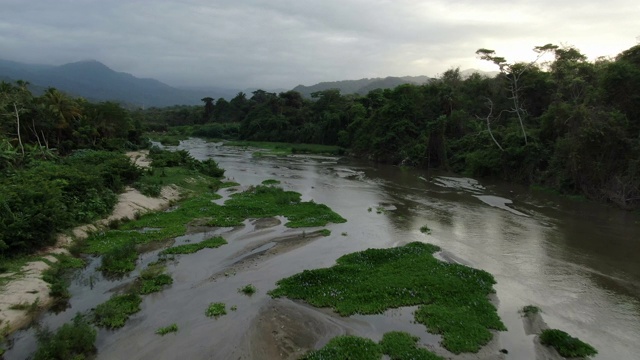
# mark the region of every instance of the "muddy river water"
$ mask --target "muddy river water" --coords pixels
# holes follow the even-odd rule
[[[422,325],[412,323],[412,308],[390,310],[382,315],[342,318],[327,311],[284,299],[273,300],[266,294],[278,280],[306,269],[332,266],[340,255],[369,248],[387,248],[415,241],[431,242],[443,248],[442,258],[485,270],[495,275],[498,312],[509,331],[499,333],[485,351],[467,358],[502,359],[536,359],[532,335],[526,335],[518,310],[529,303],[541,307],[546,323],[587,341],[599,350],[596,359],[640,359],[640,216],[602,205],[566,199],[507,184],[475,180],[454,175],[381,165],[345,158],[302,156],[276,157],[253,157],[251,149],[230,148],[192,138],[180,145],[198,159],[213,157],[226,171],[225,175],[244,186],[260,184],[264,179],[277,179],[285,189],[301,192],[303,199],[324,203],[349,221],[326,226],[333,232],[327,237],[310,236],[314,229],[286,229],[282,224],[286,219],[247,220],[242,228],[208,229],[179,239],[175,242],[196,241],[221,233],[230,244],[179,257],[167,267],[175,282],[164,291],[143,297],[142,311],[134,315],[124,328],[116,331],[98,330],[98,359],[273,359],[296,358],[307,349],[321,346],[333,336],[348,333],[380,340],[384,331],[405,330],[421,337],[421,343],[436,349],[441,355],[452,356],[437,346],[438,336],[428,334]],[[85,311],[108,299],[114,290],[137,275],[118,280],[104,279],[96,269],[100,259],[92,259],[88,267],[74,276],[70,307],[62,312],[43,314],[38,323],[54,328],[71,319],[76,312]],[[36,348],[33,328],[16,333],[5,359],[26,359]],[[226,302],[228,314],[215,320],[203,315],[210,302]],[[176,323],[180,331],[162,337],[154,334],[156,328]],[[137,269],[156,259],[158,249],[143,254]],[[259,290],[251,297],[240,294],[236,289],[251,283]],[[432,230],[427,235],[419,230],[426,224]],[[499,348],[509,350],[507,355],[498,352]]]

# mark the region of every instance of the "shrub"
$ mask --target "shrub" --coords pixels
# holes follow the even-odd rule
[[[138,257],[137,251],[133,241],[126,241],[113,247],[103,255],[100,270],[112,274],[122,274],[127,273],[135,269],[135,263]]]
[[[127,294],[123,295],[118,295],[114,296],[106,302],[99,305],[93,310],[93,320],[96,325],[112,329],[123,327],[129,317],[140,310],[141,297],[137,294]]]
[[[598,354],[597,350],[590,345],[576,338],[571,336],[565,332],[557,329],[545,329],[540,335],[540,340],[543,345],[550,346],[556,349],[561,356],[566,357],[583,357],[592,356]]]
[[[251,284],[249,284],[237,290],[240,292],[246,295],[250,296],[254,294],[257,290],[255,286]]]
[[[336,337],[330,340],[322,349],[313,351],[300,358],[306,360],[341,359],[366,360],[380,360],[383,354],[380,346],[371,340],[354,336],[345,335]]]
[[[536,306],[532,305],[527,305],[526,307],[525,305],[521,311],[525,316],[528,316],[536,314],[540,312],[540,308]]]
[[[178,326],[175,323],[168,326],[157,329],[155,333],[163,336],[166,334],[179,331],[178,330]]]
[[[217,303],[211,303],[208,307],[205,312],[206,316],[211,317],[218,317],[227,314],[226,309],[226,305],[223,303],[219,302]]]
[[[95,352],[96,331],[81,314],[77,314],[71,322],[63,325],[54,333],[46,328],[39,330],[37,334],[38,348],[34,356],[34,360],[49,360],[86,359]]]

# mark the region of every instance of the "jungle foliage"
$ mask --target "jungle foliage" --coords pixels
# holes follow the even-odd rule
[[[116,151],[145,147],[147,142],[142,136],[142,123],[133,119],[129,111],[112,102],[92,103],[80,98],[73,98],[50,87],[42,96],[34,96],[27,88],[28,83],[19,81],[14,84],[0,82],[0,189],[0,259],[30,252],[54,243],[56,234],[75,225],[89,222],[110,213],[117,199],[115,195],[140,177],[141,171],[130,163],[129,159]]]
[[[624,51],[614,58],[589,61],[577,48],[548,45],[534,47],[535,53],[552,57],[550,62],[510,63],[490,49],[480,49],[476,54],[500,68],[499,76],[489,78],[476,74],[463,78],[458,69],[451,69],[425,85],[402,85],[393,89],[373,90],[365,96],[340,94],[337,89],[314,92],[309,100],[297,92],[289,91],[277,94],[259,90],[250,94],[240,93],[230,101],[219,99],[206,112],[200,107],[145,111],[140,116],[157,128],[176,125],[190,126],[235,127],[241,140],[337,145],[350,149],[351,153],[382,162],[447,169],[477,177],[497,177],[510,181],[540,185],[568,194],[580,194],[599,201],[610,202],[624,208],[637,208],[640,203],[640,55],[640,44]]]

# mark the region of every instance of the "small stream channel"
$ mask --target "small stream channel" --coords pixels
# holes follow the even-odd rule
[[[337,318],[301,304],[284,301],[275,302],[267,294],[279,279],[309,269],[332,266],[341,255],[371,247],[384,248],[416,241],[430,242],[443,248],[441,257],[491,272],[497,280],[495,287],[499,314],[509,330],[496,336],[496,349],[507,349],[509,354],[483,353],[474,358],[535,359],[533,335],[526,335],[518,310],[529,303],[540,307],[549,326],[563,330],[590,343],[600,351],[595,359],[637,359],[640,352],[640,258],[640,216],[603,205],[569,200],[519,186],[471,179],[449,174],[381,165],[345,158],[305,156],[273,157],[252,157],[252,150],[227,147],[192,138],[179,146],[199,159],[214,158],[226,171],[225,175],[243,186],[260,184],[265,179],[279,179],[283,188],[301,193],[303,199],[324,203],[347,219],[348,223],[327,225],[332,232],[329,237],[307,237],[302,235],[318,229],[287,229],[282,218],[263,226],[253,220],[246,220],[243,227],[206,230],[175,239],[176,243],[195,242],[220,234],[230,243],[217,249],[206,249],[194,254],[177,256],[167,267],[175,282],[164,291],[143,297],[142,311],[134,315],[122,329],[116,331],[98,330],[98,359],[257,359],[251,348],[262,341],[253,333],[267,329],[277,317],[287,318],[286,309],[308,315],[305,319],[319,318],[317,327],[308,325],[325,335],[313,339],[295,338],[319,347],[332,336],[346,332],[377,339],[390,330],[408,331],[421,337],[421,343],[432,346],[437,345],[438,337],[427,333],[422,325],[410,324],[412,308],[390,310],[383,315]],[[121,279],[105,279],[96,269],[100,260],[92,257],[87,267],[75,275],[71,287],[70,307],[61,312],[43,314],[37,320],[40,325],[55,328],[108,299],[118,289],[134,279],[138,271],[157,257],[158,249],[143,254],[133,274]],[[5,355],[5,359],[26,359],[36,348],[34,327],[12,335],[13,346]],[[210,302],[223,302],[238,309],[216,320],[204,316],[204,310]],[[177,322],[180,332],[161,337],[153,333],[156,329]],[[259,291],[250,297],[238,293],[237,288],[252,283]],[[419,230],[424,224],[432,230],[428,235]],[[280,340],[293,339],[292,334],[282,334]],[[301,319],[289,314],[289,322]]]

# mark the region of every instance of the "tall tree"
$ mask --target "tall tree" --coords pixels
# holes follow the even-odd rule
[[[526,144],[528,144],[527,134],[525,129],[524,122],[527,112],[524,106],[522,96],[523,88],[521,83],[521,79],[524,73],[535,65],[542,56],[550,51],[556,50],[558,46],[551,44],[547,44],[543,46],[537,46],[533,49],[538,55],[535,60],[529,63],[515,63],[509,64],[505,58],[496,55],[494,50],[482,48],[477,50],[476,53],[482,60],[486,60],[492,62],[498,66],[501,72],[509,82],[508,90],[510,94],[509,99],[513,104],[512,108],[506,111],[513,113],[517,116],[522,132]]]
[[[203,122],[206,122],[211,119],[212,113],[213,115],[214,105],[214,98],[209,97],[205,97],[200,100],[205,103],[204,105],[204,109]]]

